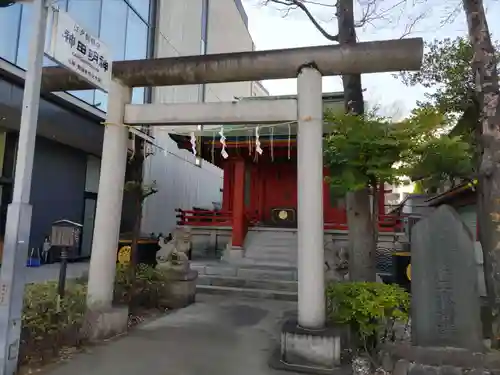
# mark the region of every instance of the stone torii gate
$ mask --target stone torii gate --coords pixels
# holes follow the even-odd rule
[[[337,363],[337,351],[331,341],[324,354],[310,353],[300,343],[311,339],[307,330],[321,331],[325,325],[325,298],[323,232],[323,143],[322,76],[414,70],[420,69],[423,55],[422,38],[359,43],[349,46],[325,46],[277,50],[113,62],[113,79],[110,89],[102,158],[88,286],[88,306],[91,311],[105,311],[111,309],[115,273],[116,249],[119,232],[127,151],[128,128],[112,124],[143,125],[252,124],[298,121],[298,326],[305,330],[302,335],[295,333],[296,349],[302,346],[302,356],[309,358],[317,365],[328,366]],[[253,101],[232,103],[130,104],[132,87],[202,84],[291,78],[298,77],[298,98],[271,101]],[[80,90],[92,88],[89,84],[63,68],[48,67],[43,70],[42,89],[46,91]]]

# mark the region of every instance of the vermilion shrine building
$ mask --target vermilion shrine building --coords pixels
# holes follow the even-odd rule
[[[221,241],[233,247],[244,247],[248,232],[267,232],[267,238],[278,233],[293,232],[297,225],[297,153],[296,142],[297,122],[274,124],[263,124],[257,128],[243,125],[205,126],[201,137],[197,137],[195,145],[199,157],[218,166],[224,170],[222,208],[218,211],[180,207],[178,211],[179,225],[192,227],[196,249],[196,235],[205,238],[209,245],[198,243],[202,247],[218,247],[221,251],[220,237],[230,237],[228,232],[232,227],[231,237]],[[347,216],[344,201],[324,182],[323,188],[324,200],[324,230],[347,231]],[[343,111],[343,93],[323,93],[323,105],[325,109]],[[401,230],[400,223],[391,217],[381,214],[380,232],[393,232]],[[192,150],[194,145],[190,136],[173,134],[171,136],[181,149]],[[241,100],[258,100],[295,99],[296,96],[242,98]],[[379,212],[384,213],[384,190],[379,189]],[[225,139],[225,145],[221,141],[221,128]],[[328,134],[328,125],[324,124],[324,133]],[[324,177],[330,172],[325,166]],[[257,143],[260,143],[261,153],[259,152]],[[223,148],[226,153],[227,158],[223,157]],[[198,241],[203,242],[201,237]]]

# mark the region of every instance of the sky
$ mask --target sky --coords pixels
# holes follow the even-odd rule
[[[465,16],[458,0],[409,0],[413,5],[403,9],[399,7],[392,11],[384,12],[385,18],[357,30],[359,41],[395,39],[401,38],[406,32],[409,25],[418,17],[420,21],[415,24],[409,37],[422,37],[426,42],[436,39],[453,38],[467,35]],[[249,19],[249,29],[258,50],[301,47],[330,44],[315,28],[300,10],[291,11],[286,17],[278,7],[262,6],[262,0],[242,0]],[[362,83],[365,90],[365,99],[369,106],[380,106],[383,115],[399,118],[408,114],[416,105],[416,100],[422,100],[426,91],[421,87],[407,87],[390,73],[368,74],[362,77]],[[296,94],[296,79],[264,81],[265,87],[269,90],[271,95]],[[493,15],[500,15],[500,1],[485,0],[490,30],[494,37],[500,37],[500,23],[494,22]],[[336,21],[331,19],[332,9],[317,6],[311,9],[324,28],[336,35]],[[323,92],[342,91],[341,81],[339,77],[324,77],[323,82]],[[380,7],[380,13],[400,0],[379,0],[385,8]],[[442,25],[442,21],[457,8],[457,15],[453,21]],[[321,0],[325,3],[333,4],[335,0]],[[426,2],[433,2],[432,8]],[[357,0],[364,3],[368,0]],[[447,4],[441,6],[435,3]]]

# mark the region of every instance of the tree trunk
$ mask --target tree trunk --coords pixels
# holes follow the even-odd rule
[[[370,281],[375,280],[375,270],[372,263],[372,256],[376,249],[376,242],[373,231],[370,208],[369,189],[360,191],[347,193],[346,202],[348,225],[349,230],[348,235],[350,251],[349,272],[351,281]],[[338,34],[339,44],[343,45],[356,43],[356,35],[354,19],[354,9],[353,0],[339,0],[337,6],[339,34]],[[351,113],[362,116],[364,113],[364,102],[360,75],[342,75],[345,103],[345,111]]]
[[[489,303],[495,320],[499,320],[500,282],[500,129],[500,96],[498,80],[497,64],[494,48],[491,40],[482,0],[463,0],[463,5],[467,20],[469,37],[474,51],[473,68],[476,73],[476,77],[480,115],[480,123],[482,146],[482,156],[481,160],[478,199],[480,234],[480,239],[483,249],[485,278]],[[498,338],[498,324],[494,324],[493,334]]]
[[[134,224],[132,233],[131,252],[131,266],[135,275],[136,268],[139,263],[139,259],[138,242],[140,238],[141,232],[142,208],[142,195],[134,194],[135,198],[134,207]]]
[[[135,136],[134,141],[134,154],[129,161],[129,172],[130,180],[126,182],[132,183],[132,189],[128,197],[133,200],[132,204],[134,208],[133,210],[134,220],[132,234],[130,271],[132,280],[135,280],[135,272],[139,257],[138,254],[138,242],[140,235],[142,212],[143,188],[142,189],[143,177],[143,165],[145,157],[144,154],[144,141],[141,137]]]
[[[349,225],[349,277],[350,281],[375,281],[374,252],[374,228],[370,211],[370,191],[367,187],[366,189],[348,193],[346,198],[348,225]]]

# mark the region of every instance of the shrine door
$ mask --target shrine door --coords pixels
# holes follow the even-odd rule
[[[273,222],[272,217],[272,213],[273,209],[292,209],[296,214],[297,206],[297,168],[296,163],[275,163],[268,165],[265,169],[265,176],[262,181],[264,185],[263,192],[263,216],[265,223],[270,224]]]

